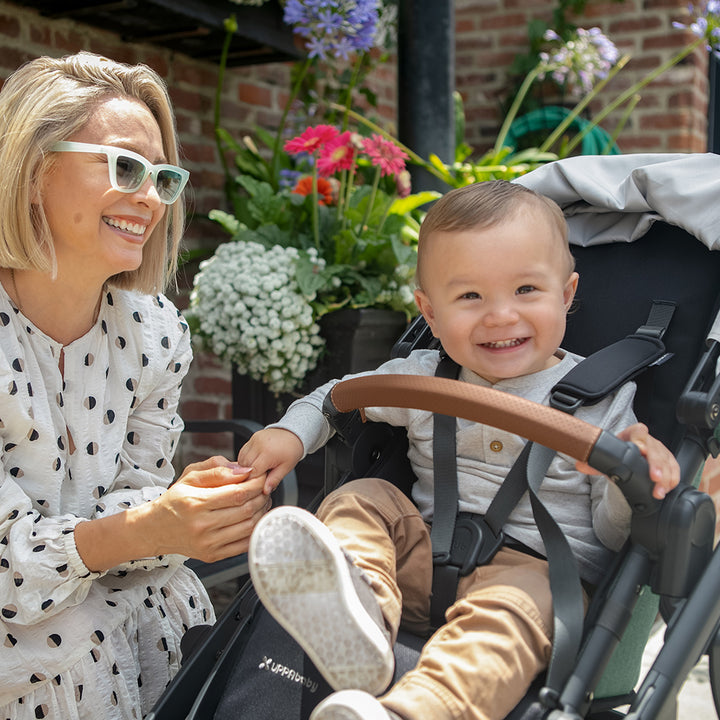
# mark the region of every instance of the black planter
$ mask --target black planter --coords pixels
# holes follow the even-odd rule
[[[363,308],[359,309],[345,309],[328,314],[320,320],[321,333],[326,341],[325,351],[316,369],[311,372],[297,393],[274,395],[260,382],[239,374],[233,370],[232,379],[233,417],[252,419],[264,425],[274,422],[280,418],[290,403],[328,380],[341,377],[347,374],[371,370],[390,358],[392,347],[407,326],[405,313],[379,309]],[[297,468],[301,505],[307,504],[314,494],[322,485],[323,452],[319,451],[303,460]]]
[[[251,419],[266,425],[277,420],[292,401],[309,392],[324,382],[344,375],[373,369],[388,360],[393,346],[407,325],[404,313],[372,308],[345,309],[325,315],[320,321],[321,333],[326,341],[325,351],[317,367],[310,373],[297,393],[274,395],[260,382],[234,372],[232,378],[233,406],[233,416]]]

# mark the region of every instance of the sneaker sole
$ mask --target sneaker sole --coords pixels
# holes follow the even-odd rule
[[[281,507],[263,516],[251,537],[249,552],[249,568],[257,594],[265,607],[284,629],[298,642],[333,689],[361,689],[374,695],[383,692],[391,681],[394,669],[394,658],[387,639],[363,606],[356,593],[346,559],[329,530],[311,514],[294,507]]]
[[[312,712],[309,720],[390,720],[391,716],[376,699],[365,693],[352,690],[346,690],[331,695],[322,701]]]

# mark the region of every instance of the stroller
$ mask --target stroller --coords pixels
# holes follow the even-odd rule
[[[445,386],[424,394],[401,389],[399,402],[447,414],[449,406],[460,409],[457,414],[491,424],[497,419],[504,427],[550,448],[576,455],[615,478],[634,508],[631,538],[594,595],[582,631],[557,688],[542,675],[506,720],[565,720],[625,718],[670,720],[676,717],[676,695],[692,667],[707,653],[714,701],[720,718],[720,556],[713,551],[716,518],[712,499],[694,488],[707,455],[720,453],[720,437],[715,434],[720,416],[720,323],[715,319],[720,305],[720,211],[714,210],[720,187],[720,157],[713,155],[621,155],[571,158],[540,168],[517,181],[555,199],[565,211],[581,282],[562,347],[578,354],[602,358],[590,366],[604,377],[563,389],[568,405],[586,401],[621,368],[625,378],[637,375],[636,415],[674,452],[681,466],[681,484],[660,503],[652,500],[640,466],[632,466],[625,443],[607,442],[602,433],[570,439],[575,430],[558,420],[558,412],[541,406],[513,408],[499,406],[477,409],[488,399],[476,397],[468,408]],[[250,583],[244,587],[213,628],[189,632],[183,667],[147,718],[306,718],[329,690],[303,653],[260,606]],[[372,385],[352,386],[353,379],[336,385],[333,391],[337,436],[326,448],[325,492],[354,477],[378,476],[401,482],[409,479],[402,431],[380,424],[359,422],[356,408],[381,404]],[[664,644],[651,668],[639,682],[641,655],[658,612],[667,626]],[[423,640],[402,631],[396,644],[396,678],[415,664]],[[397,343],[393,353],[404,354],[433,341],[419,320]],[[652,338],[653,354],[640,359],[628,349],[627,338]],[[280,705],[288,694],[291,711]]]

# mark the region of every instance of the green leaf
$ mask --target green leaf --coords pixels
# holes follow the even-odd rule
[[[435,191],[425,191],[413,194],[405,198],[398,198],[393,201],[390,212],[400,215],[404,215],[420,207],[441,197],[442,193]]]
[[[417,260],[417,253],[416,249],[402,242],[396,235],[391,238],[392,249],[399,264],[415,267]]]
[[[214,209],[209,211],[208,215],[209,219],[219,224],[231,235],[235,235],[245,226],[232,215],[219,209]]]
[[[271,148],[274,146],[275,138],[274,134],[259,126],[256,126],[255,133],[262,142],[266,147]]]
[[[329,285],[332,281],[333,273],[332,268],[321,269],[305,252],[301,252],[296,265],[296,280],[301,291],[305,297],[310,298],[314,297],[318,291]]]

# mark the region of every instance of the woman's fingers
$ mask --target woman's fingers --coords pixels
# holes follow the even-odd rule
[[[201,487],[213,487],[241,482],[249,477],[252,471],[252,467],[247,467],[230,461],[223,457],[217,456],[200,463],[195,463],[188,465],[180,476],[177,482],[190,484]]]
[[[199,549],[202,554],[201,560],[211,562],[242,553],[247,551],[251,534],[258,521],[271,507],[271,500],[265,495],[261,503],[249,517],[243,518],[234,517],[231,510],[217,511],[223,513],[223,518],[214,529],[206,534],[203,539],[203,547]]]

